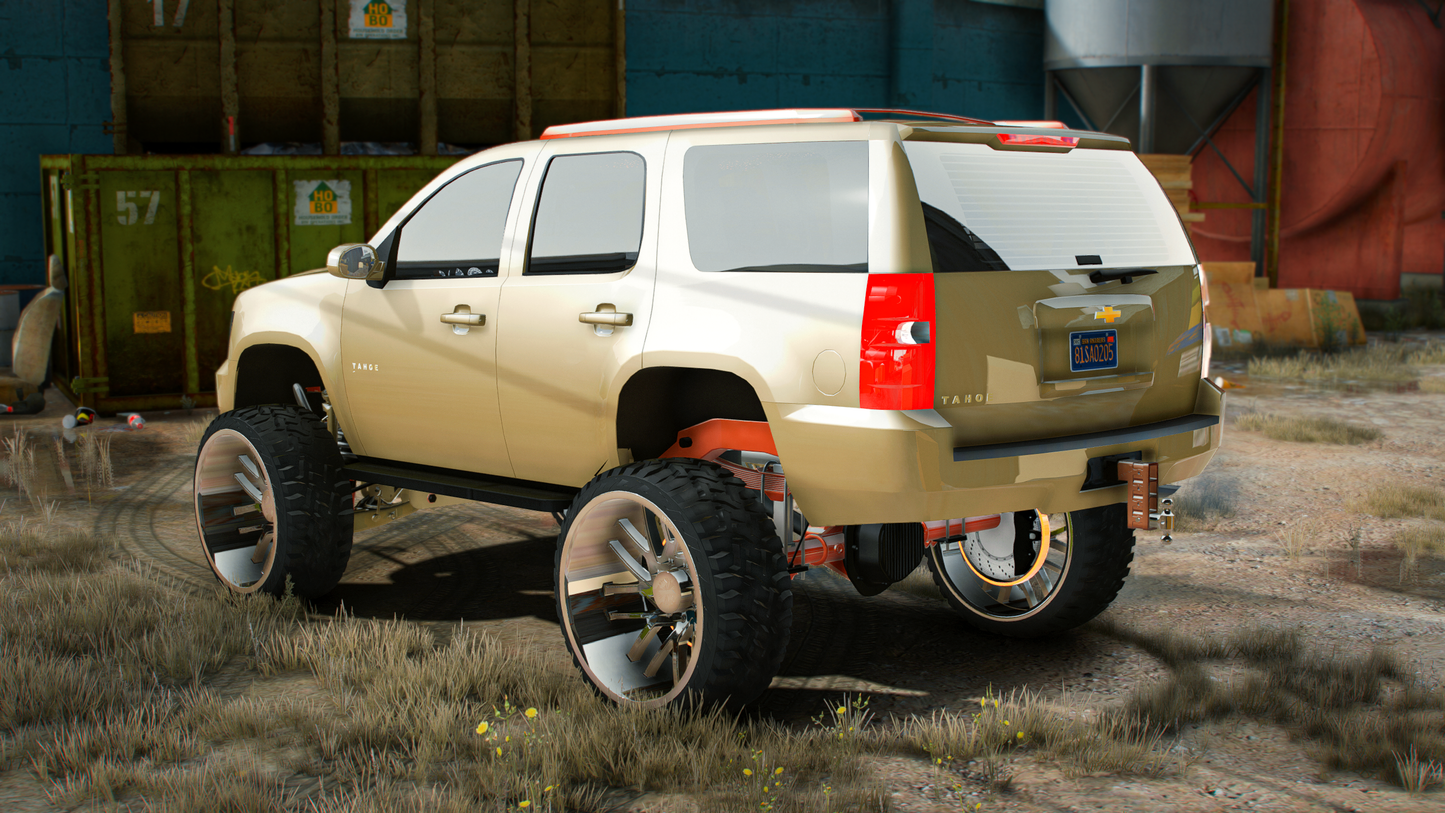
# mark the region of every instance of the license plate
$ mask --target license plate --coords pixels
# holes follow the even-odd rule
[[[1070,334],[1070,372],[1078,372],[1118,368],[1118,347],[1117,330],[1112,329],[1076,332]]]

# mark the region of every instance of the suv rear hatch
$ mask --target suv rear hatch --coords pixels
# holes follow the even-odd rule
[[[1022,147],[1004,144],[995,133],[916,129],[904,144],[923,207],[934,268],[936,373],[935,406],[954,428],[954,446],[1033,440],[1123,428],[1189,415],[1193,410],[1205,352],[1197,261],[1177,215],[1156,181],[1131,151],[1074,147],[1067,137],[1030,138]]]

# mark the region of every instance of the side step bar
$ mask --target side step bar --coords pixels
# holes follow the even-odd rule
[[[371,458],[359,458],[342,467],[343,478],[488,503],[546,512],[567,511],[578,489],[519,480]]]

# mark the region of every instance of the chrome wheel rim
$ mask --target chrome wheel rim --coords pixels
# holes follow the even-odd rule
[[[1040,533],[1033,546],[1034,558],[1021,572],[1012,552],[1016,536],[1013,513],[1001,514],[1001,522],[996,528],[967,534],[964,538],[935,545],[931,552],[936,570],[943,576],[942,580],[955,597],[973,612],[990,619],[1006,621],[1022,620],[1039,612],[1049,604],[1066,578],[1071,560],[1071,522],[1066,514],[1045,515],[1032,511],[1038,518],[1034,526]]]
[[[589,680],[617,703],[659,707],[680,696],[695,670],[696,648],[704,632],[705,614],[698,588],[698,572],[679,530],[655,504],[631,492],[614,491],[597,496],[571,516],[559,558],[559,602],[564,630],[582,668]]]
[[[273,487],[260,454],[251,442],[234,429],[220,429],[208,437],[198,454],[194,489],[198,529],[208,561],[220,579],[235,592],[250,593],[261,589],[274,564],[276,508]]]

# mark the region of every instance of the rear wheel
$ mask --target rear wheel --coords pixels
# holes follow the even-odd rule
[[[578,493],[559,529],[555,574],[558,613],[568,649],[588,683],[600,694],[624,706],[653,707],[686,700],[740,707],[764,691],[780,666],[791,627],[792,597],[781,543],[753,493],[724,469],[701,460],[647,460],[601,474]]]
[[[1120,591],[1132,561],[1133,531],[1127,527],[1125,505],[1118,504],[1064,514],[1044,515],[1034,511],[1002,514],[999,526],[931,547],[927,558],[936,584],[950,605],[971,625],[982,631],[1017,637],[1035,637],[1065,631],[1086,623],[1107,608]]]
[[[234,592],[282,594],[289,576],[296,596],[315,597],[330,591],[340,579],[350,555],[353,521],[344,511],[350,507],[350,483],[341,479],[342,460],[335,441],[313,414],[293,406],[259,406],[231,411],[219,416],[209,426],[198,448],[194,492],[198,531],[208,563],[220,581]]]

